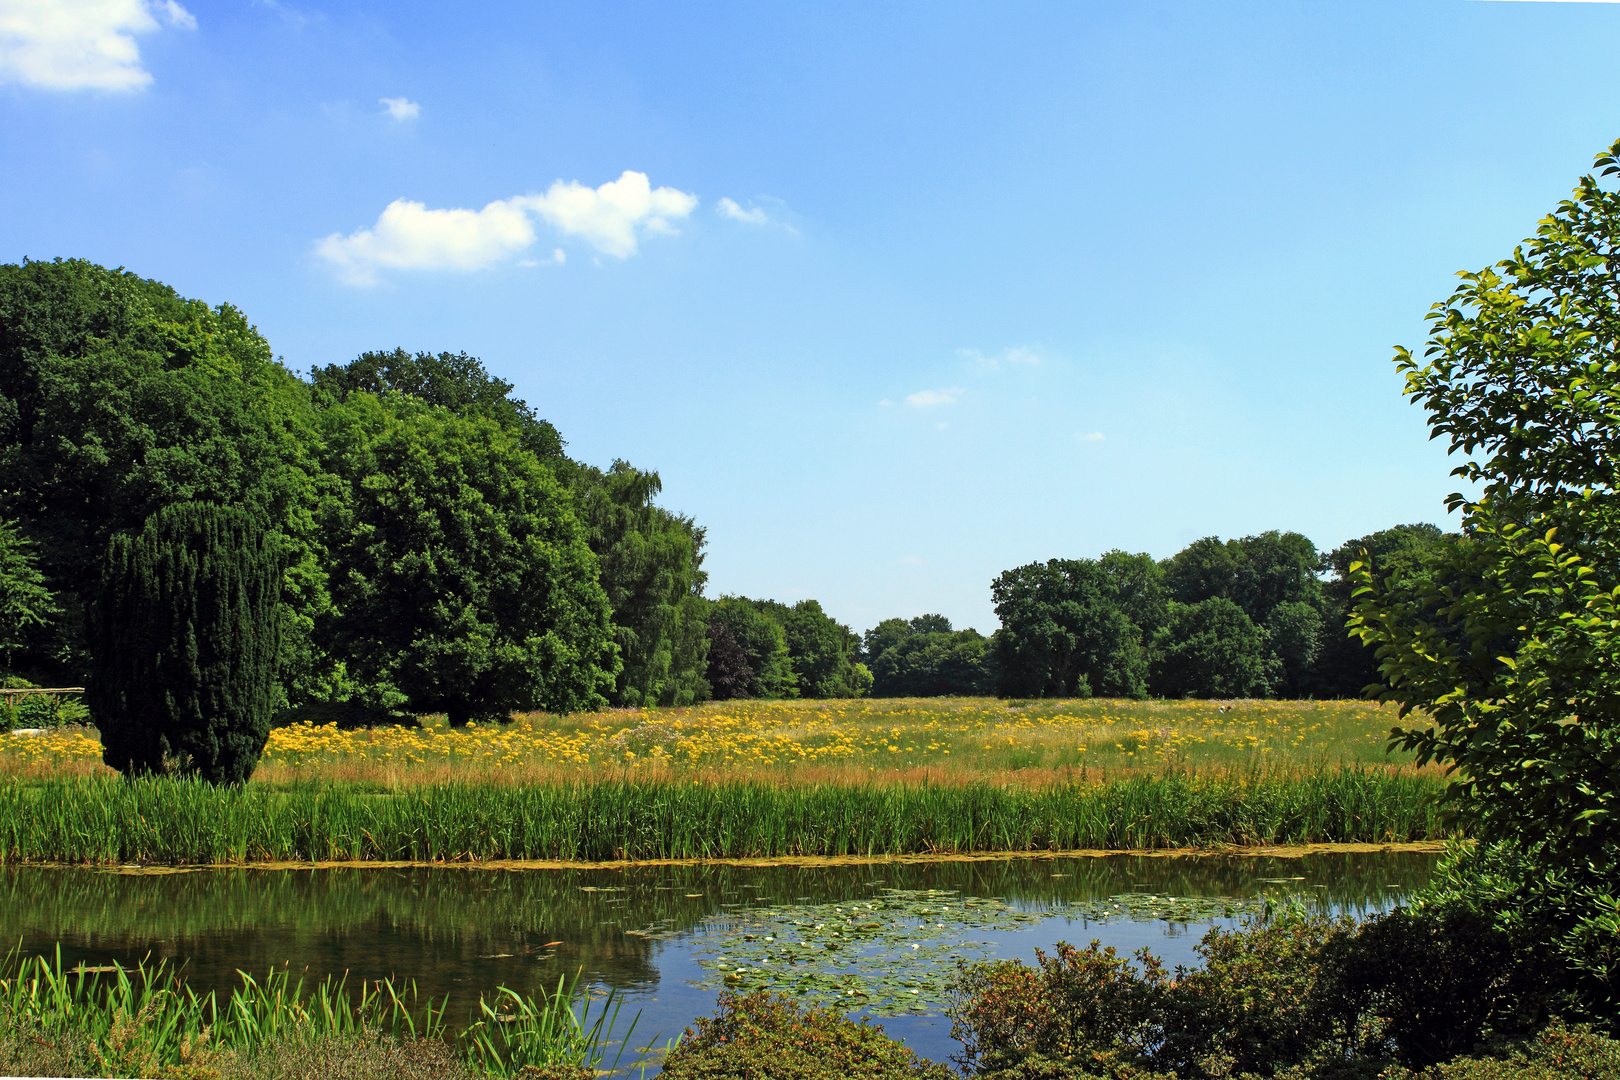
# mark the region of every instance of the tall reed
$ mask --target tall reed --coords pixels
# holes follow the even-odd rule
[[[1443,783],[1430,775],[1350,767],[1291,776],[1261,774],[1179,775],[1031,788],[977,784],[785,785],[756,780],[725,782],[615,779],[523,786],[443,784],[380,793],[334,783],[277,790],[255,785],[223,787],[176,779],[61,779],[34,784],[0,780],[0,861],[227,864],[273,861],[407,860],[424,862],[511,859],[581,860],[880,855],[1091,849],[1117,850],[1324,842],[1392,842],[1439,839],[1446,835],[1434,801]]]
[[[216,993],[196,994],[167,963],[64,969],[59,947],[53,958],[8,956],[0,967],[0,1030],[23,1031],[34,1037],[75,1042],[104,1075],[143,1075],[201,1066],[212,1054],[251,1057],[288,1043],[308,1044],[332,1038],[388,1038],[401,1041],[449,1040],[472,1073],[496,1078],[530,1073],[599,1075],[610,1045],[619,1044],[611,1070],[617,1069],[636,1022],[620,1037],[616,1029],[621,999],[610,993],[592,1022],[589,999],[575,1012],[576,995],[567,980],[560,980],[555,994],[535,999],[501,987],[494,1006],[480,997],[477,1018],[456,1032],[447,1025],[443,1005],[417,1001],[413,984],[400,989],[388,980],[365,984],[352,993],[342,980],[324,980],[310,989],[284,971],[272,971],[262,982],[242,972],[240,984],[222,1005]]]

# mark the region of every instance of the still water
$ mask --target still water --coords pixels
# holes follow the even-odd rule
[[[1389,851],[1301,855],[1136,855],[816,865],[675,865],[577,869],[394,868],[248,869],[142,872],[12,866],[0,868],[0,937],[28,953],[50,952],[59,942],[66,965],[164,958],[181,965],[193,987],[229,990],[240,969],[256,975],[284,965],[313,977],[413,980],[423,994],[450,999],[449,1017],[467,1017],[479,996],[501,986],[536,995],[577,974],[584,985],[623,993],[626,1017],[640,1010],[634,1043],[669,1039],[711,1008],[719,988],[766,986],[873,1016],[925,1056],[945,1060],[957,1049],[942,1011],[950,975],[960,960],[1032,957],[1036,947],[1100,940],[1125,952],[1148,946],[1170,965],[1196,963],[1195,945],[1211,925],[1233,926],[1270,904],[1294,902],[1359,916],[1386,909],[1428,881],[1439,854]]]

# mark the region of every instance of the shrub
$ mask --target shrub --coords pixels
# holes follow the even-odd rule
[[[1095,941],[1084,950],[1060,943],[1054,956],[1037,950],[1038,969],[1007,961],[967,968],[957,982],[953,1033],[965,1046],[957,1063],[980,1076],[1028,1080],[1040,1077],[1133,1077],[1171,1073],[1184,1079],[1256,1073],[1263,1076],[1333,1056],[1334,1022],[1321,1002],[1319,960],[1328,944],[1351,935],[1349,923],[1290,916],[1238,933],[1213,928],[1196,948],[1205,965],[1196,970],[1179,969],[1169,978],[1161,962],[1144,948],[1133,963]]]
[[[671,1080],[955,1080],[949,1069],[926,1061],[867,1021],[852,1021],[832,1009],[804,1008],[793,1001],[761,991],[743,996],[721,993],[715,1017],[698,1019],[696,1031],[689,1029],[664,1062],[663,1075]]]
[[[278,673],[280,558],[272,540],[246,511],[200,503],[180,503],[154,513],[139,533],[116,535],[109,547],[94,617],[93,675],[88,688],[90,708],[100,727],[106,764],[127,773],[183,771],[214,782],[243,782],[250,775],[267,738]]]
[[[1489,1056],[1462,1057],[1430,1068],[1419,1074],[1418,1080],[1620,1080],[1620,1043],[1585,1028],[1568,1028],[1555,1021],[1533,1039],[1506,1046]],[[1386,1074],[1388,1080],[1410,1080],[1414,1074]]]
[[[1454,902],[1412,910],[1400,908],[1371,920],[1355,934],[1327,952],[1326,1007],[1337,1012],[1346,1028],[1363,1014],[1379,1018],[1379,1040],[1407,1067],[1420,1069],[1469,1051],[1484,1042],[1526,1036],[1546,1024],[1558,978],[1550,956],[1532,951],[1499,924],[1494,914]]]
[[[1136,954],[1140,973],[1124,958],[1095,940],[1083,951],[1060,941],[1053,956],[1036,949],[1038,970],[1013,960],[966,967],[956,983],[952,1033],[965,1047],[955,1060],[967,1070],[986,1076],[1111,1075],[1119,1068],[1143,1065],[1162,1038],[1162,1016],[1168,981],[1161,963],[1145,949]]]
[[[1205,965],[1195,970],[1179,969],[1165,996],[1165,1039],[1152,1057],[1156,1066],[1185,1076],[1220,1075],[1223,1070],[1268,1075],[1316,1056],[1335,1034],[1330,1012],[1324,1006],[1320,959],[1332,944],[1353,936],[1352,923],[1291,914],[1262,925],[1236,932],[1213,928],[1196,948]]]

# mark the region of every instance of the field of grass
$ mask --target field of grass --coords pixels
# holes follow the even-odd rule
[[[937,783],[991,782],[1030,785],[1177,772],[1231,771],[1303,774],[1346,765],[1381,767],[1402,763],[1383,752],[1395,709],[1362,701],[1132,701],[1101,699],[1018,702],[984,698],[712,703],[685,709],[621,710],[569,715],[527,714],[509,724],[450,729],[440,717],[427,718],[422,727],[351,731],[301,725],[274,730],[253,782],[284,786],[318,779],[396,785],[461,781],[525,783],[626,775],[748,777],[804,782],[865,783],[880,779]],[[100,747],[92,731],[69,729],[41,736],[0,735],[0,776],[32,778],[100,774]]]
[[[1444,777],[1385,757],[1383,747],[1394,711],[1363,702],[1136,702],[1109,700],[1006,702],[993,699],[903,699],[869,701],[716,703],[688,709],[611,711],[567,716],[539,714],[456,730],[431,717],[421,727],[350,731],[299,725],[274,730],[257,773],[245,788],[227,789],[164,779],[122,784],[100,761],[100,745],[90,728],[0,737],[0,861],[223,863],[316,860],[591,860],[903,855],[937,853],[1434,840],[1444,835],[1434,803]]]

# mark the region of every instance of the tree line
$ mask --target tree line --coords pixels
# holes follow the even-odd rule
[[[1349,636],[1344,628],[1354,605],[1351,563],[1365,552],[1393,579],[1419,578],[1465,540],[1425,523],[1387,528],[1322,553],[1301,533],[1272,531],[1237,539],[1202,538],[1166,560],[1114,550],[1096,559],[1053,559],[1006,570],[990,586],[1001,627],[987,638],[973,629],[953,630],[948,618],[935,614],[885,620],[864,634],[862,659],[873,676],[873,693],[882,696],[995,694],[1006,697],[1350,697],[1379,681],[1374,649]]]
[[[241,311],[186,298],[159,282],[74,259],[0,266],[0,659],[6,675],[59,683],[88,681],[106,742],[120,712],[188,707],[194,716],[148,723],[211,730],[204,715],[239,708],[345,724],[442,711],[454,726],[522,711],[685,705],[712,699],[999,693],[1010,696],[1354,695],[1375,678],[1369,652],[1345,636],[1349,557],[1362,546],[1414,568],[1443,537],[1428,525],[1390,529],[1324,554],[1296,532],[1197,542],[1166,561],[1124,553],[1019,566],[991,584],[1001,627],[988,639],[936,615],[886,620],[860,636],[816,603],[706,596],[705,529],[658,504],[660,475],[618,459],[604,469],[571,458],[559,431],[469,354],[374,351],[300,375],[287,368]],[[262,669],[236,705],[201,698],[208,638],[246,640]],[[274,596],[249,605],[242,590],[268,571],[280,582]],[[185,598],[221,574],[210,613]],[[259,562],[234,566],[216,546],[225,538]],[[188,689],[141,690],[185,669]],[[153,763],[175,749],[154,743],[141,752]],[[218,732],[186,752],[208,754]]]

